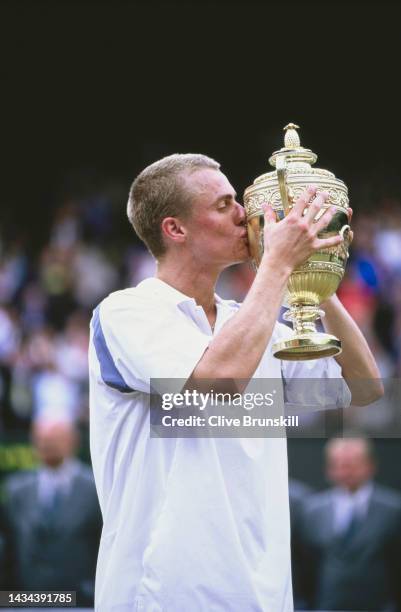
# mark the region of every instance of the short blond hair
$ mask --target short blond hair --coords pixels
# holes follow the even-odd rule
[[[165,254],[166,250],[162,235],[161,224],[164,218],[178,216],[185,219],[191,214],[191,200],[194,194],[188,188],[184,177],[199,169],[208,168],[219,170],[220,164],[208,156],[197,154],[173,154],[153,163],[144,169],[133,182],[129,194],[127,209],[127,215],[135,231],[155,258],[160,258]]]

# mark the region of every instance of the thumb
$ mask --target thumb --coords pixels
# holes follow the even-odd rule
[[[261,205],[264,213],[265,224],[268,225],[275,224],[276,222],[276,214],[273,209],[269,203],[265,203]]]

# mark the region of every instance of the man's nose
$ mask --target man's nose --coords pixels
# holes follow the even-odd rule
[[[240,204],[241,203],[236,202],[236,215],[237,223],[240,225],[245,225],[246,221],[246,215],[244,207]]]

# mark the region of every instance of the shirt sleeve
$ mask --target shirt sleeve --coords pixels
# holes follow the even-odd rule
[[[100,365],[100,372],[105,383],[124,392],[139,391],[149,393],[152,378],[152,388],[159,391],[157,380],[163,379],[162,390],[169,380],[169,388],[181,390],[213,338],[200,330],[195,323],[173,305],[149,304],[149,300],[130,295],[120,298],[118,302],[107,299],[100,305],[96,321],[92,323],[94,342]]]
[[[284,397],[287,408],[295,408],[302,411],[332,409],[350,406],[351,400],[351,393],[342,375],[342,371],[340,366],[333,357],[302,361],[281,361],[281,367],[284,384]],[[277,331],[278,336],[282,339],[291,337],[291,331],[286,325],[279,323]]]

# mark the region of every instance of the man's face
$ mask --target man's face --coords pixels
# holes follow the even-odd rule
[[[363,440],[343,439],[330,448],[328,452],[327,463],[327,475],[330,481],[336,485],[351,491],[355,491],[374,475],[374,465],[368,454]]]
[[[44,464],[50,467],[56,467],[62,463],[67,458],[73,455],[76,444],[76,435],[72,426],[68,423],[60,423],[44,422],[35,424],[33,429],[32,436],[38,458]]]
[[[211,169],[200,169],[185,178],[188,187],[194,194],[192,201],[192,215],[184,224],[188,233],[188,246],[195,260],[200,262],[208,267],[213,266],[221,269],[235,263],[246,261],[249,257],[246,224],[246,218],[244,208],[237,202],[235,191],[224,174],[217,170]]]

